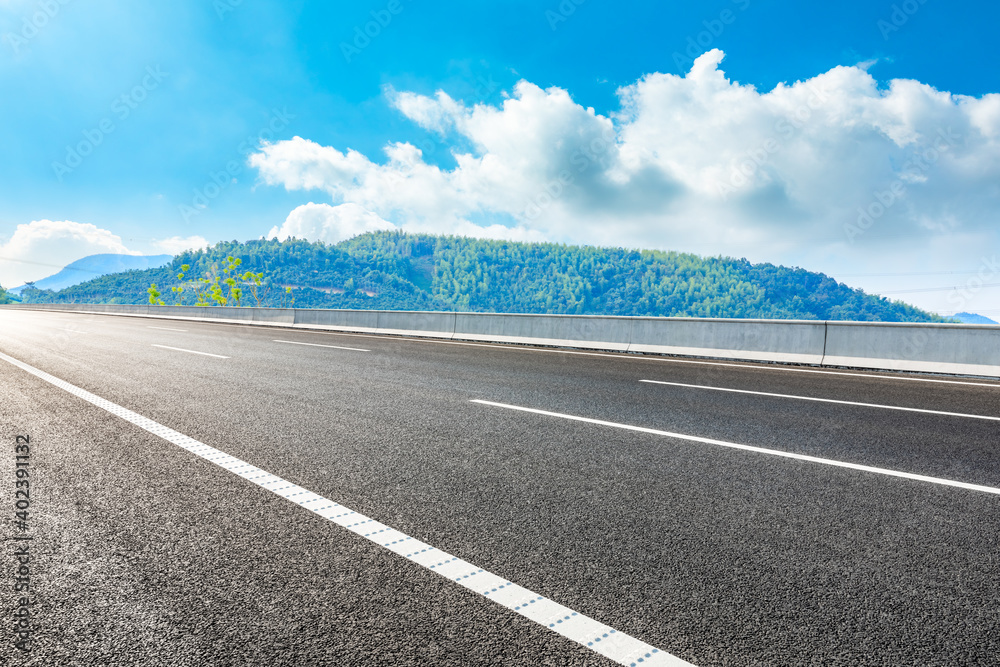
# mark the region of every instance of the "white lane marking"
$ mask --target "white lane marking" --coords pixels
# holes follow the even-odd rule
[[[170,331],[177,332],[187,332],[187,330],[167,327],[148,326],[147,328],[153,329]]]
[[[766,370],[790,372],[811,373],[851,377],[936,383],[983,387],[1000,388],[1000,383],[994,383],[926,378],[910,377],[903,375],[888,376],[869,373],[864,373],[787,367],[767,365],[750,365],[755,362],[735,363],[702,361],[687,359],[662,358],[657,360],[667,362],[742,368],[752,370]]]
[[[765,396],[855,406],[939,415],[995,421],[1000,421],[1000,417],[952,412],[878,404],[812,397],[718,387],[643,379],[639,382],[654,384],[718,391]]]
[[[74,333],[82,334],[86,334],[89,332],[86,332],[78,330],[66,328],[61,328],[61,330]]]
[[[1000,488],[991,487],[864,465],[769,449],[720,440],[595,419],[476,399],[472,399],[470,402],[496,407],[604,426],[678,439],[782,457],[896,477],[1000,495]]]
[[[511,344],[493,344],[443,340],[400,336],[314,330],[288,327],[286,330],[312,334],[367,338],[404,340],[413,342],[490,348],[523,352],[537,352],[613,358],[629,360],[714,366],[740,368],[748,370],[760,370],[822,374],[839,376],[973,386],[1000,389],[1000,382],[983,382],[916,377],[910,377],[902,374],[890,376],[875,374],[875,372],[855,372],[791,367],[750,361],[730,362],[675,358],[666,356],[655,356],[644,354],[589,352],[556,348],[542,348]],[[231,324],[215,322],[198,322],[205,325],[247,328],[248,324]],[[105,313],[95,313],[99,315],[109,315]]]
[[[0,352],[0,358],[29,373],[92,404],[345,528],[377,545],[418,564],[470,590],[622,665],[648,665],[670,667],[693,667],[692,664],[581,614],[527,589],[330,500],[156,422]]]
[[[393,338],[420,343],[481,347],[523,352],[537,352],[611,358],[635,361],[688,364],[740,368],[747,370],[758,370],[812,373],[850,377],[935,383],[987,387],[1000,389],[1000,383],[910,377],[903,375],[888,376],[870,373],[786,367],[781,365],[762,364],[758,362],[746,361],[738,363],[715,361],[706,361],[630,353],[590,352],[557,348],[541,348],[510,344],[495,344],[454,341],[383,335],[299,329],[293,329],[304,333],[382,339]],[[220,326],[241,326],[216,323],[210,323]]]
[[[273,342],[320,347],[336,349],[356,351],[369,352],[370,350],[365,349],[321,344],[293,341],[279,340],[273,340]]]
[[[190,350],[168,346],[155,344],[152,344],[153,347],[172,350],[185,352],[200,355],[207,356],[224,359],[228,359],[231,357],[209,353]]]

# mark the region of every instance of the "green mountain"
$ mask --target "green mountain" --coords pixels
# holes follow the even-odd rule
[[[182,253],[165,267],[106,275],[59,291],[24,290],[25,301],[85,303],[148,303],[147,288],[155,282],[168,305],[176,301],[169,288],[180,284],[176,276],[182,264],[191,264],[186,279],[221,273],[227,254],[242,258],[241,270],[263,272],[270,290],[261,300],[262,305],[276,306],[290,303],[283,289],[292,286],[295,307],[474,311],[493,312],[895,321],[945,321],[937,316],[898,301],[891,301],[839,283],[824,274],[724,257],[705,258],[684,253],[539,243],[535,244],[387,232],[364,234],[333,246],[300,240],[225,242],[203,251]],[[256,305],[256,300],[246,292],[243,305]],[[184,303],[193,304],[189,282]]]

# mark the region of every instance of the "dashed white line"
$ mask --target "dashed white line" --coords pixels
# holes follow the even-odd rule
[[[812,397],[718,387],[643,379],[639,382],[661,385],[716,391],[746,394],[835,404],[920,413],[994,421],[1000,421],[1000,417],[925,409],[897,406]]]
[[[638,354],[602,352],[592,352],[559,348],[532,347],[523,345],[478,343],[452,340],[440,340],[399,336],[297,329],[303,333],[338,336],[383,339],[396,339],[410,342],[500,349],[519,352],[536,352],[610,358],[625,360],[741,368],[745,370],[757,370],[787,372],[810,373],[849,377],[920,382],[994,388],[1000,390],[1000,382],[983,382],[916,377],[910,377],[902,374],[889,376],[868,372],[857,372],[790,367],[781,365],[765,364],[753,361],[731,362],[677,358],[673,357]],[[246,326],[218,323],[208,323],[217,326]]]
[[[178,351],[199,355],[207,356],[224,359],[228,359],[231,357],[216,354],[197,351],[156,344],[152,344],[153,347]]]
[[[147,328],[159,330],[171,331],[176,332],[187,332],[188,330],[174,328],[166,327],[151,326],[147,326]]]
[[[369,352],[370,350],[358,348],[346,347],[330,345],[293,341],[281,340],[273,340],[273,342],[309,346],[337,349],[355,351]]]
[[[304,333],[351,337],[406,340],[410,342],[501,349],[519,352],[535,352],[611,358],[635,361],[688,364],[740,368],[747,370],[759,370],[824,374],[838,376],[962,385],[1000,389],[1000,382],[982,382],[933,378],[911,377],[902,374],[890,376],[882,375],[871,372],[856,372],[782,366],[751,361],[731,362],[677,358],[673,357],[623,353],[595,352],[557,348],[533,347],[523,345],[479,343],[454,340],[440,340],[402,336],[296,329]],[[208,323],[218,326],[242,326],[220,323]]]
[[[748,451],[815,463],[919,481],[1000,495],[1000,488],[986,486],[852,463],[777,450],[769,449],[720,440],[590,418],[501,403],[477,399],[473,399],[469,402],[512,410],[609,427],[661,436],[688,441]]]
[[[304,333],[344,337],[405,340],[410,342],[492,348],[520,352],[536,352],[612,358],[636,361],[643,361],[741,368],[747,370],[758,370],[822,374],[838,376],[972,386],[1000,389],[1000,382],[980,382],[968,380],[955,380],[906,376],[902,374],[889,376],[867,372],[858,372],[791,367],[782,365],[766,364],[749,360],[732,362],[693,359],[637,354],[581,351],[561,348],[532,347],[524,345],[478,343],[454,340],[441,340],[394,335],[315,330],[304,328],[296,328],[287,330]],[[247,328],[248,324],[232,324],[217,322],[198,322],[210,326]]]
[[[73,333],[82,334],[88,334],[89,332],[66,328],[62,328],[61,330]]]
[[[556,602],[411,537],[397,530],[231,456],[172,429],[0,352],[0,358],[25,371],[200,457],[347,529],[371,542],[422,566],[504,607],[620,664],[631,666],[693,667],[690,663],[568,608]],[[322,500],[322,507],[311,509],[305,505]],[[285,485],[275,491],[269,487]]]

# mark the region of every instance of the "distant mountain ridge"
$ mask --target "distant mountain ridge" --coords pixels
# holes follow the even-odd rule
[[[996,321],[981,315],[973,313],[961,312],[952,316],[952,318],[966,324],[999,324]]]
[[[183,252],[163,267],[107,275],[58,291],[26,290],[21,294],[30,302],[109,303],[148,303],[147,288],[155,282],[166,303],[177,302],[171,287],[180,285],[177,276],[182,264],[191,265],[185,276],[181,303],[192,304],[198,278],[221,273],[227,254],[242,258],[240,270],[261,271],[272,288],[259,302],[268,306],[288,305],[284,287],[292,287],[295,307],[531,313],[932,322],[946,320],[902,302],[871,295],[840,283],[826,275],[795,268],[724,257],[704,257],[676,252],[489,240],[395,232],[366,233],[335,245],[294,239],[220,243],[205,250]],[[257,305],[246,290],[244,305]]]
[[[74,261],[55,274],[33,282],[37,289],[57,291],[105,275],[131,270],[155,268],[163,266],[172,260],[174,256],[165,254],[150,256],[115,254],[95,254]],[[18,294],[27,286],[23,285],[8,290],[13,293]]]

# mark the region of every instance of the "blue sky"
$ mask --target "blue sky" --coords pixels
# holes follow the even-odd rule
[[[1000,92],[995,26],[1000,22],[1000,5],[982,2],[799,2],[748,0],[678,3],[581,0],[459,3],[406,0],[342,3],[211,0],[143,4],[92,0],[0,0],[0,135],[7,159],[0,161],[0,284],[52,274],[47,268],[102,250],[154,254],[196,242],[257,238],[274,230],[333,241],[353,230],[384,227],[497,236],[509,227],[513,238],[665,248],[801,265],[880,291],[938,288],[977,275],[993,283],[997,194],[986,179],[969,179],[967,169],[990,176],[996,167],[995,106],[990,95]],[[572,176],[549,205],[543,185],[560,179],[558,164],[538,176],[541,191],[517,190],[527,205],[509,208],[493,202],[487,185],[517,162],[502,149],[541,116],[530,145],[510,149],[541,164],[568,139],[553,127],[573,127],[573,137],[611,127],[609,162]],[[397,142],[421,148],[420,169],[432,169],[418,190],[441,188],[432,202],[399,197],[388,205],[335,179],[387,178],[385,146]],[[789,100],[759,98],[779,85],[808,81],[848,67],[794,135],[777,131]],[[688,173],[722,173],[773,136],[786,139],[729,192],[687,179]],[[899,295],[939,311],[1000,308],[993,289],[977,287],[967,299],[942,290]],[[703,60],[715,87],[698,110],[684,106],[694,98],[683,85],[695,58],[717,49],[720,56]],[[913,149],[930,150],[935,132],[954,125],[956,140],[923,166],[904,168]],[[827,170],[829,190],[847,202],[836,219],[819,214],[815,188]],[[879,136],[858,139],[857,122],[826,109],[858,91],[858,117]],[[870,226],[856,226],[881,192],[889,193],[898,176],[905,182]],[[502,164],[499,173],[460,167],[461,154]],[[704,162],[753,133],[718,169]],[[924,88],[889,94],[893,79],[918,81]],[[815,181],[795,180],[810,151]],[[879,167],[859,182],[858,154]],[[601,182],[610,188],[605,202],[588,201],[579,191],[601,192]],[[542,197],[546,205],[535,215],[522,214]],[[346,166],[349,148],[366,161]],[[411,179],[412,165],[389,176]],[[652,157],[639,148],[663,141]],[[455,185],[479,178],[478,189]],[[632,88],[630,108],[620,92]],[[654,73],[678,77],[651,82]]]

